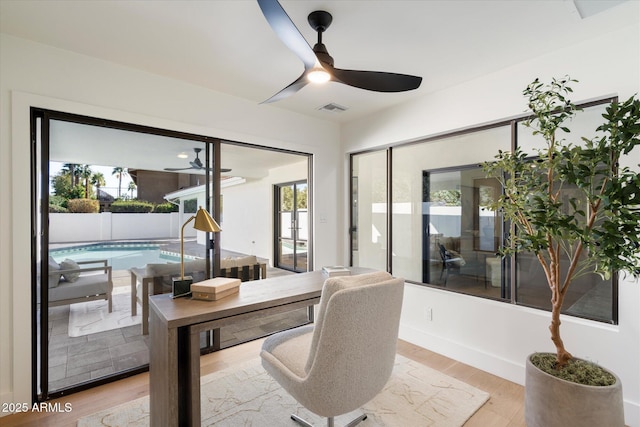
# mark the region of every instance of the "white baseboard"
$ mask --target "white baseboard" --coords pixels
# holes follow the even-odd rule
[[[8,392],[0,394],[0,418],[11,414],[13,412],[9,412],[8,409],[9,404],[14,403],[13,400],[13,393],[11,392]]]
[[[399,338],[421,347],[490,373],[518,384],[524,385],[525,371],[524,359],[520,362],[516,362],[504,359],[497,355],[488,353],[466,345],[462,343],[449,340],[440,336],[434,335],[406,324],[401,324],[399,334]]]

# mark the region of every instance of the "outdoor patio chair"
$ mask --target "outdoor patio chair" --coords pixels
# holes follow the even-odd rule
[[[104,299],[108,301],[108,311],[112,313],[112,292],[113,288],[112,273],[112,267],[108,265],[108,260],[79,261],[65,260],[59,264],[51,257],[49,257],[49,278],[48,303],[50,307]]]

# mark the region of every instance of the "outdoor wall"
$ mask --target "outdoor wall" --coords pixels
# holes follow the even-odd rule
[[[577,102],[616,94],[623,100],[640,91],[640,27],[636,24],[594,39],[580,42],[567,49],[563,49],[455,87],[444,89],[415,101],[343,126],[342,140],[347,152],[355,152],[380,146],[410,141],[521,115],[527,107],[521,92],[536,76],[545,81],[568,74],[581,82],[574,84],[573,102]],[[408,284],[406,288],[400,331],[401,338],[520,384],[524,384],[524,360],[531,352],[554,350],[548,334],[549,312]],[[640,301],[640,284],[627,279],[619,284],[619,325],[610,325],[563,316],[563,336],[568,349],[576,356],[595,361],[615,371],[623,382],[626,424],[633,427],[640,426]],[[639,15],[639,3],[627,2],[618,13]],[[623,158],[623,164],[636,167],[640,161],[640,154],[637,149],[632,157]],[[432,309],[433,321],[428,321],[426,309]],[[346,253],[349,247],[346,235],[343,241]],[[345,196],[348,183],[344,181]]]
[[[317,179],[316,198],[325,202],[317,209],[324,220],[313,223],[316,235],[316,265],[335,264],[343,255],[337,236],[344,231],[342,199],[335,197],[335,191],[343,180],[341,164],[343,157],[339,144],[339,128],[336,124],[285,111],[275,106],[263,105],[149,73],[10,36],[0,33],[0,77],[0,200],[0,282],[0,402],[31,402],[31,298],[28,283],[31,271],[30,256],[30,137],[29,110],[32,106],[125,122],[308,153],[313,154],[315,170],[322,173]]]
[[[182,225],[191,214],[186,214],[183,222],[179,213],[116,213],[106,212],[102,213],[49,213],[49,243],[89,242],[96,241],[123,240],[180,238],[180,229]],[[185,227],[185,237],[196,237],[196,230],[191,227]]]

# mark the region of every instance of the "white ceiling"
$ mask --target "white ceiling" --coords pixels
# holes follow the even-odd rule
[[[315,43],[316,35],[307,22],[307,15],[314,10],[326,10],[333,14],[333,23],[322,38],[339,68],[394,72],[422,76],[424,81],[418,90],[402,93],[375,93],[331,82],[322,86],[308,85],[290,98],[263,107],[284,109],[342,123],[481,76],[590,37],[639,22],[638,1],[558,0],[468,0],[382,1],[314,0],[304,1],[282,0],[282,5],[311,46]],[[303,71],[302,62],[282,44],[269,26],[255,0],[134,0],[0,0],[0,31],[9,34],[183,81],[260,103],[294,81]],[[167,167],[186,167],[194,157],[193,142],[101,128],[60,123],[52,128],[51,161],[157,170]],[[248,178],[264,176],[268,169],[301,160],[298,156],[224,145],[222,167],[234,169],[229,175]],[[317,110],[330,102],[350,108],[345,112],[333,113]],[[178,152],[186,152],[188,159],[177,159]],[[126,153],[127,164],[122,164],[122,153]]]
[[[202,148],[199,157],[205,164],[205,144],[201,142],[130,131],[52,120],[50,128],[50,160],[55,162],[109,166],[118,166],[135,169],[162,171],[166,168],[190,168],[189,162],[194,160],[196,156],[193,148]],[[286,153],[263,149],[257,149],[226,143],[221,146],[222,168],[230,168],[230,172],[223,173],[223,176],[243,177],[247,180],[265,178],[272,168],[281,167],[305,161],[305,156]],[[205,170],[186,170],[180,172],[204,176]],[[186,154],[186,158],[177,156]]]
[[[397,72],[422,76],[424,81],[418,90],[402,93],[374,93],[332,82],[322,86],[307,86],[292,97],[264,107],[285,109],[338,122],[347,122],[371,113],[481,76],[601,33],[638,22],[638,1],[556,0],[376,1],[318,0],[302,1],[282,0],[281,4],[310,44],[314,45],[316,35],[307,23],[307,15],[313,10],[326,10],[333,14],[333,23],[324,36],[324,41],[339,68]],[[283,45],[266,22],[255,0],[172,1],[40,0],[0,0],[0,28],[2,32],[180,80],[259,103],[274,94],[297,78],[303,70],[302,62]],[[331,102],[350,108],[344,113],[329,113],[316,109]]]

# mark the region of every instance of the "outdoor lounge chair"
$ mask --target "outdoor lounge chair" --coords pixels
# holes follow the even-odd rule
[[[48,303],[50,307],[104,299],[108,301],[108,311],[112,313],[112,292],[113,288],[112,273],[112,267],[107,265],[108,260],[76,261],[66,260],[59,264],[49,256],[49,278]]]

